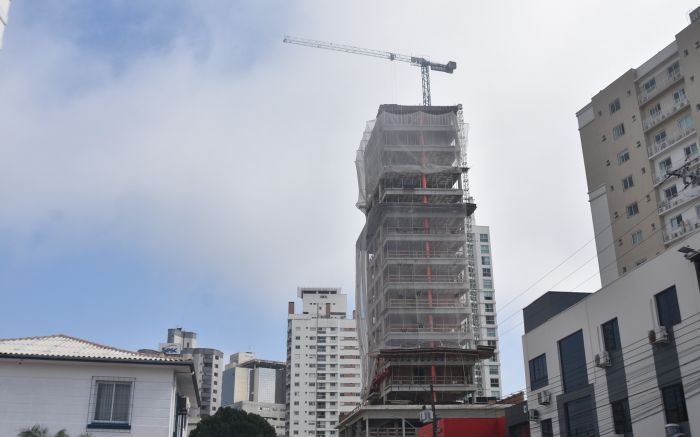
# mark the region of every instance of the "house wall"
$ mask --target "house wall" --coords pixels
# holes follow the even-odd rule
[[[87,363],[47,360],[32,360],[0,359],[0,436],[15,436],[23,428],[38,424],[48,427],[52,433],[64,428],[72,437],[88,431],[86,427],[89,422],[89,406],[93,377],[119,377],[134,378],[132,401],[131,431],[118,430],[114,431],[89,430],[90,434],[97,437],[169,437],[173,434],[176,386],[174,370],[166,366],[127,364]]]
[[[613,426],[609,395],[620,390],[618,386],[626,386],[635,437],[663,435],[666,422],[658,383],[679,368],[685,392],[686,404],[690,419],[687,427],[696,435],[700,435],[700,416],[692,413],[700,410],[700,399],[697,395],[698,374],[700,370],[700,341],[696,325],[700,319],[700,291],[694,264],[683,257],[676,246],[644,265],[551,318],[523,336],[524,361],[528,391],[528,409],[539,411],[541,420],[551,419],[554,425],[554,435],[560,435],[563,403],[572,400],[570,394],[563,394],[558,341],[582,329],[589,387],[578,393],[583,396],[586,389],[593,394],[595,413],[600,435],[612,435]],[[664,346],[654,346],[647,340],[648,332],[659,325],[653,296],[675,285],[682,322],[673,328],[675,340]],[[618,321],[622,358],[614,358],[612,368],[602,368],[594,366],[594,356],[605,350],[599,326],[615,317]],[[548,384],[535,390],[530,389],[529,360],[546,353]],[[677,358],[679,363],[674,370],[654,358],[661,353],[669,352]],[[547,390],[551,395],[549,406],[538,403],[538,393]],[[683,242],[693,248],[700,248],[700,235],[696,234]],[[532,436],[541,436],[540,422],[531,422]],[[615,377],[622,374],[621,366],[625,376],[621,379]]]

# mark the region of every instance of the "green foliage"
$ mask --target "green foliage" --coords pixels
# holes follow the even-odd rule
[[[52,437],[51,434],[47,428],[39,425],[35,425],[31,427],[23,429],[17,435],[17,437]],[[53,437],[71,437],[64,428],[53,435]],[[84,433],[78,437],[90,437],[90,433]]]
[[[189,437],[276,437],[275,429],[264,419],[258,415],[226,407],[218,410],[215,415],[203,418],[197,426],[189,435]]]

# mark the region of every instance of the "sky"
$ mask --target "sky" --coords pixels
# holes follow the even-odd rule
[[[356,240],[365,218],[356,208],[355,153],[366,123],[383,103],[420,104],[420,69],[404,64],[283,44],[285,34],[458,62],[454,75],[432,74],[433,105],[463,104],[469,131],[470,188],[477,203],[476,223],[491,226],[504,394],[524,389],[521,308],[548,290],[593,291],[600,287],[584,170],[575,114],[601,89],[666,46],[689,21],[688,12],[698,4],[684,0],[662,3],[646,0],[560,2],[555,0],[479,2],[369,1],[350,2],[241,0],[152,1],[14,0],[0,58],[0,338],[63,333],[126,349],[153,348],[165,340],[168,328],[179,326],[198,332],[200,345],[231,353],[250,349],[265,359],[285,359],[287,301],[296,299],[297,286],[341,286],[354,306]]]

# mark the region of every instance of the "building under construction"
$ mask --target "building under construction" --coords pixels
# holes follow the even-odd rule
[[[363,362],[363,397],[369,404],[412,404],[473,402],[483,391],[481,361],[493,356],[496,343],[482,338],[479,288],[472,217],[476,206],[469,194],[466,157],[466,137],[461,106],[415,106],[381,105],[375,120],[368,123],[357,156],[359,195],[357,207],[366,214],[366,223],[357,243],[357,307],[359,314],[359,333]]]

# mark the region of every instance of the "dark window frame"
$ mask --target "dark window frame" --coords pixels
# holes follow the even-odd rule
[[[626,397],[617,401],[611,402],[611,411],[614,427],[615,434],[625,434],[633,432],[628,400]]]
[[[548,385],[548,375],[546,358],[546,354],[542,354],[530,360],[529,361],[530,380],[531,390],[534,390]]]
[[[582,329],[577,331],[565,337],[558,341],[559,359],[560,363],[562,384],[565,394],[584,387],[588,385],[587,363],[585,353],[585,347]],[[565,350],[573,345],[573,341],[577,342],[576,346],[580,346],[580,351],[581,355],[578,360],[574,360],[571,356],[573,352],[578,352],[578,349]]]
[[[682,383],[672,384],[661,389],[662,399],[666,421],[666,423],[680,423],[688,421],[688,412]],[[675,401],[675,405],[669,405],[671,401]]]
[[[654,298],[656,306],[659,325],[667,328],[667,329],[681,322],[680,311],[675,284],[674,285],[655,295]]]
[[[620,340],[619,329],[617,318],[614,318],[606,322],[601,325],[601,329],[602,333],[605,351],[609,352],[616,350],[620,350],[621,346]]]

